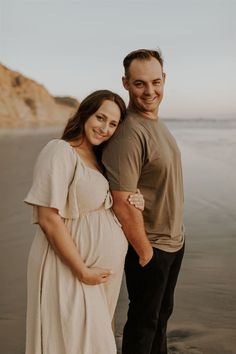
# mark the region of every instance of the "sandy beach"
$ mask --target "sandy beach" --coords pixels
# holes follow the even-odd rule
[[[236,242],[236,129],[224,126],[220,128],[208,127],[189,128],[170,124],[169,126],[177,140],[182,153],[185,190],[185,206],[186,252],[176,292],[174,313],[169,323],[168,333],[170,354],[236,354],[236,266],[235,262]],[[1,288],[0,297],[0,354],[23,354],[25,337],[26,281],[27,256],[34,232],[34,227],[30,223],[30,210],[22,202],[31,183],[33,166],[36,156],[48,140],[60,136],[61,127],[48,129],[12,131],[7,130],[0,132],[0,149],[1,171],[0,175],[1,205],[0,218],[1,228],[0,273]],[[116,313],[116,335],[119,354],[123,327],[125,320],[128,303],[125,283],[123,283]]]

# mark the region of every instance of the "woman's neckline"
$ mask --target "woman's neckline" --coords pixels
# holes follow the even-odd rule
[[[76,154],[77,156],[81,161],[85,167],[102,175],[103,177],[103,174],[101,170],[94,168],[88,165],[83,159],[79,153],[68,141],[61,139],[59,140],[63,141],[71,147]]]

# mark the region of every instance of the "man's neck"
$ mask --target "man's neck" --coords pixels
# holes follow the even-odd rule
[[[131,103],[130,102],[128,106],[128,110],[129,110],[142,116],[145,118],[155,120],[159,119],[158,118],[158,112],[149,112],[143,111],[139,109],[134,105]]]

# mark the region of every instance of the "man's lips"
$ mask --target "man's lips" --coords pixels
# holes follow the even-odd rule
[[[158,98],[156,96],[152,98],[141,98],[142,100],[143,101],[147,103],[152,103],[153,102]]]

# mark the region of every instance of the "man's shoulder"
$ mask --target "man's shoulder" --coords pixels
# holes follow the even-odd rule
[[[114,136],[111,140],[117,139],[121,140],[126,139],[131,140],[132,138],[135,139],[135,137],[144,138],[149,132],[148,126],[145,126],[144,122],[136,115],[129,112],[128,112],[124,120],[120,125],[117,131]]]
[[[127,129],[128,128],[134,130],[138,130],[140,127],[140,123],[136,116],[130,113],[127,113],[125,118],[123,122],[121,123],[121,127],[123,127]]]

